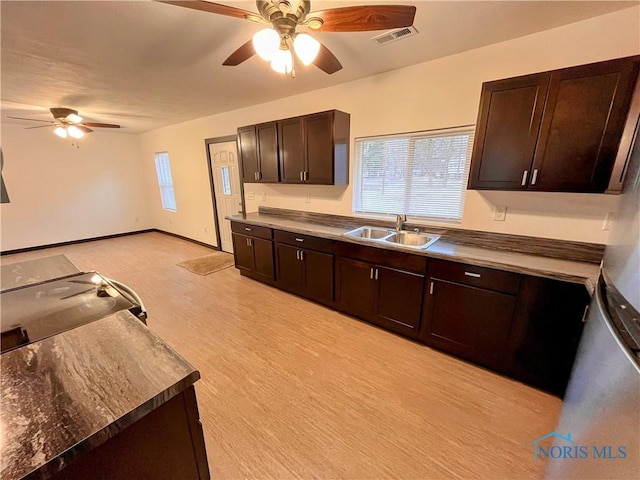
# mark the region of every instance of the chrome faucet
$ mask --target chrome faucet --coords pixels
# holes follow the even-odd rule
[[[395,226],[396,232],[402,231],[404,223],[408,220],[407,219],[406,215],[402,214],[397,214],[396,217],[396,228]]]

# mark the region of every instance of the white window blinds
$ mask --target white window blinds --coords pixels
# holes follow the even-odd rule
[[[405,214],[409,216],[451,221],[460,221],[462,217],[473,141],[474,126],[414,133],[356,139],[356,157],[354,175],[354,194],[353,203],[354,213],[375,214]]]
[[[167,152],[155,153],[155,162],[158,181],[163,209],[175,212],[176,210],[176,203],[170,166],[169,157]]]

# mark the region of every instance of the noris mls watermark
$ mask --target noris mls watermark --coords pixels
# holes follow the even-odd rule
[[[532,442],[534,455],[534,461],[541,459],[587,459],[618,460],[627,458],[626,445],[588,445],[580,444],[572,438],[570,433],[563,435],[556,432],[551,432],[536,439]]]

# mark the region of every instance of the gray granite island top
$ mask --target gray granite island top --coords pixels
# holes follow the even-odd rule
[[[75,457],[98,446],[187,388],[200,378],[199,372],[128,311],[122,311],[96,321],[5,353],[1,356],[0,401],[0,478],[8,480],[27,478],[47,478],[61,469]]]
[[[312,235],[319,237],[409,253],[428,257],[460,262],[480,266],[500,269],[513,272],[584,284],[591,296],[593,294],[599,273],[599,265],[587,262],[566,260],[536,255],[455,243],[447,240],[446,235],[425,249],[413,249],[382,242],[378,242],[345,236],[344,233],[355,227],[331,226],[295,220],[274,215],[255,212],[244,215],[234,215],[226,218],[233,221],[284,230],[289,232]],[[362,218],[359,225],[367,225],[367,219]]]
[[[0,266],[0,291],[8,290],[42,282],[53,279],[76,274],[82,271],[64,255],[56,255],[47,257]]]

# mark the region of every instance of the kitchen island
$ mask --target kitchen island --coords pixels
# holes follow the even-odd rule
[[[83,478],[125,479],[137,478],[206,479],[209,475],[202,428],[200,423],[193,384],[200,378],[199,372],[126,309],[100,319],[2,354],[0,388],[0,477],[8,480],[26,478],[78,479]]]

